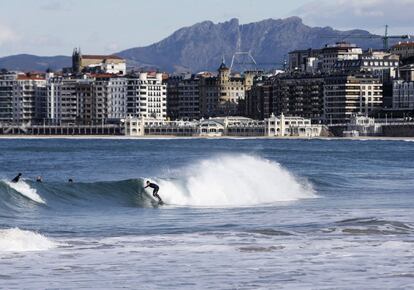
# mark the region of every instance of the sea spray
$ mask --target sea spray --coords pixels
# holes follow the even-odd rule
[[[304,198],[312,198],[316,196],[310,185],[304,181],[300,182],[296,177],[278,163],[258,157],[242,154],[244,155],[233,155],[219,156],[200,161],[193,165],[191,165],[180,170],[177,178],[169,180],[162,179],[158,180],[161,188],[160,194],[166,202],[177,205],[194,206],[249,206],[286,201],[293,201]]]
[[[38,203],[46,204],[46,203],[39,195],[36,190],[37,189],[31,188],[29,184],[21,180],[20,182],[15,183],[7,181],[4,181],[8,186],[22,195],[31,200]]]
[[[17,228],[12,228],[10,229],[0,229],[0,252],[14,252],[35,251],[39,251],[48,250],[57,246],[53,241],[42,235],[38,233]]]

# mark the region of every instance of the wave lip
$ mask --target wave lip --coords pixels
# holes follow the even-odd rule
[[[22,195],[27,198],[37,203],[46,204],[45,200],[41,198],[37,192],[37,190],[33,188],[27,183],[22,180],[16,183],[15,183],[8,181],[4,181],[4,183],[8,185],[8,186]]]
[[[15,252],[38,251],[45,251],[54,248],[58,245],[48,238],[38,233],[17,228],[12,228],[8,229],[0,229],[0,252]]]
[[[278,163],[263,158],[242,154],[244,155],[231,155],[215,157],[200,161],[179,171],[178,178],[169,180],[162,179],[158,180],[161,189],[159,193],[166,203],[183,206],[203,206],[212,207],[241,206],[252,206],[280,202],[295,201],[300,199],[317,197],[309,183],[300,180]]]

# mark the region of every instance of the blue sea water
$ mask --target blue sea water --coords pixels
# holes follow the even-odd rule
[[[118,288],[155,289],[414,289],[414,141],[223,139],[0,139],[0,289]],[[159,206],[143,186],[146,180],[157,182],[166,205]],[[23,180],[16,184],[8,182],[19,172],[23,172]],[[37,175],[43,176],[44,183],[34,182]]]

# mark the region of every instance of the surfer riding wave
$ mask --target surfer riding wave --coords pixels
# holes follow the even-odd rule
[[[147,180],[146,185],[144,188],[151,187],[149,188],[153,188],[153,196],[157,198],[159,200],[159,204],[163,204],[163,202],[160,196],[158,195],[159,187],[157,184],[153,183],[152,184],[149,180],[148,182]]]

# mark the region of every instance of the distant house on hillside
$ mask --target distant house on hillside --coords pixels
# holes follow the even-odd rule
[[[75,48],[72,55],[72,68],[73,72],[78,73],[85,71],[100,73],[104,73],[117,74],[125,75],[126,71],[126,60],[114,55],[82,55],[80,49]]]

